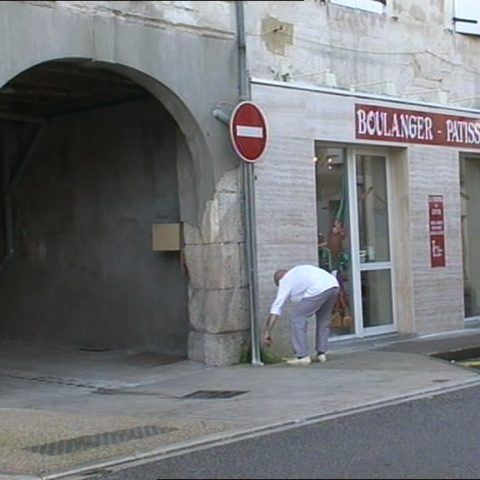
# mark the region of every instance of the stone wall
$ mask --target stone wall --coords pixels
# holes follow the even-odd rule
[[[190,279],[189,290],[190,319],[191,327],[189,338],[189,358],[211,365],[219,365],[227,363],[237,363],[245,353],[248,347],[249,316],[248,311],[248,285],[246,274],[242,189],[240,182],[240,168],[226,173],[217,186],[214,198],[207,204],[200,228],[185,224],[185,256]]]
[[[389,1],[384,15],[376,14],[332,4],[328,1],[307,0],[299,4],[295,2],[246,2],[246,24],[248,35],[249,71],[253,77],[319,86],[328,84],[330,73],[335,76],[337,86],[349,90],[353,85],[356,90],[377,94],[385,93],[407,99],[450,104],[456,106],[480,106],[480,91],[478,57],[480,37],[455,33],[452,19],[454,15],[453,2],[441,0],[421,1],[413,0]]]

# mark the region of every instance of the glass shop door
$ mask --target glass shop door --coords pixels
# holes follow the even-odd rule
[[[354,260],[356,267],[355,283],[357,311],[361,313],[356,325],[359,336],[392,332],[396,328],[393,313],[392,263],[390,237],[390,210],[388,190],[388,158],[386,154],[353,150],[352,155],[353,170],[351,181],[356,196],[352,196],[352,207],[355,211],[355,228],[352,232],[352,245],[355,251]]]
[[[334,310],[330,327],[331,337],[362,336],[373,334],[389,333],[395,330],[396,324],[393,316],[392,279],[392,266],[389,223],[390,209],[388,198],[388,157],[386,153],[372,152],[343,147],[316,144],[315,153],[319,265],[337,275],[341,288],[340,297]]]

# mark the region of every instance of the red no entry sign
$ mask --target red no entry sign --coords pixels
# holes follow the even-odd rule
[[[237,154],[244,160],[248,162],[254,162],[260,159],[265,150],[267,142],[267,126],[265,116],[259,107],[250,101],[245,101],[238,104],[235,108],[231,116],[230,125],[230,133],[233,146]]]

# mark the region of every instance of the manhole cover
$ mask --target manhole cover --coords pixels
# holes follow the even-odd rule
[[[150,437],[177,430],[174,428],[159,427],[154,425],[149,425],[91,435],[82,436],[24,448],[32,452],[47,455],[62,455],[94,448],[101,446],[117,444],[123,442]]]
[[[83,346],[79,347],[80,352],[81,351],[90,352],[105,352],[109,350],[108,348],[104,347],[86,346]]]
[[[205,399],[220,399],[231,398],[248,392],[246,391],[222,390],[199,390],[185,395],[181,398]]]

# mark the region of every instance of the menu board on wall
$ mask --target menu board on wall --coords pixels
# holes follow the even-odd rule
[[[429,217],[429,229],[430,247],[431,267],[443,267],[446,265],[445,254],[445,243],[444,220],[444,203],[442,195],[431,195],[428,197]]]

